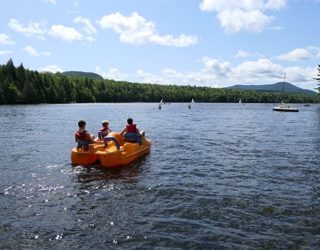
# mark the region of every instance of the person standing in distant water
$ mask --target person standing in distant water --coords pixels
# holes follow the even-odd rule
[[[89,134],[85,128],[86,127],[86,123],[84,120],[80,120],[78,123],[78,127],[79,127],[78,131],[75,132],[75,140],[78,144],[77,148],[81,148],[88,149],[89,144],[94,143],[94,138]]]
[[[104,137],[108,135],[111,131],[109,128],[109,121],[105,120],[104,120],[101,122],[102,126],[99,130],[98,134],[98,138],[99,140],[103,140]]]
[[[136,124],[133,123],[133,119],[132,118],[128,118],[127,120],[127,124],[123,130],[120,133],[121,136],[124,136],[125,140],[129,142],[138,142],[140,145],[142,142],[142,137],[144,137],[144,131],[141,131],[141,134],[140,132],[136,125]]]

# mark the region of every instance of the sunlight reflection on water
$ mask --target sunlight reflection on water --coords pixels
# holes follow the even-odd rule
[[[0,155],[0,208],[2,212],[0,216],[1,249],[28,248],[116,248],[131,249],[166,248],[189,249],[236,248],[315,248],[320,245],[320,186],[318,181],[320,176],[319,164],[320,154],[320,105],[305,108],[301,105],[299,113],[273,113],[271,104],[249,104],[242,106],[235,104],[193,104],[191,109],[187,109],[187,104],[175,104],[165,105],[159,111],[156,104],[93,104],[0,106],[0,137],[3,145],[10,145]],[[128,116],[132,117],[152,141],[151,153],[144,158],[126,167],[114,170],[105,170],[96,165],[92,168],[72,167],[70,163],[70,149],[75,146],[73,136],[78,119],[87,120],[87,129],[93,133],[99,128],[101,119],[109,119],[112,131],[122,130]],[[23,120],[24,126],[16,126]]]

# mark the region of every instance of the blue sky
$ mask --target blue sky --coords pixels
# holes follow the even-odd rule
[[[30,0],[26,1],[10,0],[0,0],[0,64],[5,64],[11,57],[16,66],[23,62],[24,67],[32,70],[58,72],[74,70],[98,73],[105,78],[132,82],[223,87],[239,84],[271,84],[282,80],[286,73],[286,80],[301,88],[313,89],[319,85],[313,78],[317,73],[317,66],[320,62],[320,30],[319,26],[320,8],[320,0],[145,0]]]

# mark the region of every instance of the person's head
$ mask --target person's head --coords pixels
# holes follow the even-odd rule
[[[107,120],[103,120],[101,123],[103,127],[108,127],[109,123],[109,121]]]
[[[128,118],[127,121],[128,124],[132,124],[133,123],[133,119],[132,118]]]
[[[80,120],[78,123],[79,128],[84,128],[86,126],[86,122],[84,120]]]

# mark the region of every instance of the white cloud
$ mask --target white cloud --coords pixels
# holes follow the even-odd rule
[[[158,35],[154,35],[149,38],[150,42],[152,42],[156,44],[167,46],[183,47],[188,46],[197,43],[197,38],[196,36],[192,36],[183,34],[176,38],[171,35],[160,36]]]
[[[20,23],[18,20],[14,19],[10,19],[8,24],[11,29],[19,33],[21,33],[27,36],[34,37],[41,39],[44,39],[44,35],[46,34],[47,30],[44,26],[45,26],[45,23],[43,21],[42,23],[36,22],[30,22],[26,25]]]
[[[234,58],[238,58],[236,59],[243,58],[263,58],[265,57],[261,54],[256,52],[251,52],[245,51],[241,49],[239,49],[235,55]]]
[[[43,0],[43,2],[50,3],[56,5],[56,0]]]
[[[315,84],[313,78],[317,72],[316,68],[286,67],[272,62],[271,60],[263,58],[253,61],[247,61],[237,65],[232,66],[231,63],[224,61],[220,61],[214,58],[204,57],[202,60],[203,64],[202,68],[197,71],[182,72],[169,68],[165,69],[159,74],[150,73],[143,70],[139,70],[133,75],[122,74],[118,69],[110,69],[108,73],[103,75],[107,78],[130,81],[137,78],[137,82],[148,83],[167,84],[218,87],[225,87],[237,84],[270,84],[278,82],[282,80],[285,72],[288,81],[302,88],[312,89]]]
[[[273,27],[268,27],[268,30],[279,31],[286,29],[282,26],[271,26]]]
[[[200,4],[200,9],[204,11],[216,11],[218,12],[226,10],[241,9],[245,11],[274,9],[278,10],[286,6],[286,0],[267,0],[269,1],[263,0],[227,0],[229,1],[221,0],[203,0]]]
[[[43,52],[38,52],[31,46],[26,46],[24,49],[24,51],[28,53],[29,55],[34,56],[50,56],[51,53],[47,51]]]
[[[150,21],[148,21],[137,13],[133,13],[129,16],[125,16],[118,12],[109,15],[103,16],[98,22],[102,29],[111,29],[115,32],[120,35],[120,41],[124,43],[128,43],[138,45],[149,43],[157,44],[167,46],[185,47],[197,43],[198,41],[197,37],[193,35],[185,35],[183,34],[177,37],[170,35],[159,35],[156,30],[156,27],[154,23]]]
[[[92,42],[96,40],[92,37],[90,36],[89,36],[85,38],[88,42]]]
[[[257,83],[259,82],[264,83],[267,81],[278,81],[285,72],[282,66],[277,64],[272,63],[269,59],[259,59],[255,61],[247,61],[240,64],[232,69],[232,73],[230,77],[233,81],[237,82],[248,83]]]
[[[302,60],[308,60],[314,57],[315,54],[314,53],[309,50],[311,49],[305,48],[297,48],[285,54],[282,54],[276,57],[279,60],[295,61]],[[320,50],[318,47],[318,52],[319,54]],[[313,50],[315,50],[314,48]]]
[[[15,31],[23,34],[27,36],[34,37],[45,40],[45,36],[49,35],[50,36],[58,38],[68,42],[81,41],[85,40],[90,42],[94,41],[94,37],[90,36],[85,37],[82,33],[78,32],[75,28],[71,27],[67,27],[63,25],[52,25],[49,31],[45,26],[45,22],[30,22],[26,25],[22,24],[16,19],[10,19],[8,26]],[[96,33],[96,29],[92,26],[89,20],[85,18],[78,17],[74,19],[74,22],[83,24],[84,31],[88,34]],[[1,36],[0,38],[0,44],[1,42]]]
[[[231,0],[227,1],[223,0],[202,0],[199,6],[202,11],[212,11],[217,12],[217,17],[220,22],[222,28],[228,33],[234,33],[243,30],[250,32],[261,32],[274,20],[274,16],[269,16],[264,12],[267,10],[279,10],[286,6],[286,0],[271,0],[267,1],[261,0]]]
[[[263,8],[263,1],[258,0],[227,0],[229,1],[221,0],[203,0],[200,4],[200,9],[204,11],[214,11],[221,12],[219,11],[238,9],[242,9],[246,11],[249,11]]]
[[[264,4],[264,8],[267,9],[271,9],[280,10],[280,9],[285,7],[286,5],[286,0],[269,0]]]
[[[121,81],[125,81],[129,80],[129,75],[122,73],[116,68],[110,68],[105,72],[104,73],[101,69],[101,66],[96,66],[96,73],[100,74],[103,78],[107,79],[111,79]]]
[[[80,6],[80,1],[78,0],[74,0],[73,2],[73,6],[76,8]]]
[[[320,57],[320,48],[318,47],[311,47],[311,49],[313,49],[315,54],[315,58],[319,59]]]
[[[173,69],[165,69],[163,72],[163,76],[165,80],[165,81],[162,82],[170,82],[171,84],[184,85],[191,85],[206,86],[217,87],[217,85],[215,84],[211,85],[218,79],[217,75],[213,74],[212,72],[208,72],[206,68],[199,71],[195,71],[195,72],[191,71],[187,72],[179,72]]]
[[[9,36],[5,34],[1,33],[0,34],[0,44],[5,45],[11,45],[15,43],[13,40],[11,40]]]
[[[236,84],[270,84],[282,81],[285,73],[286,73],[286,80],[301,88],[312,89],[317,85],[313,79],[313,78],[317,73],[317,68],[288,67],[275,63],[268,59],[264,58],[260,58],[256,60],[248,61],[243,62],[237,65],[233,65],[227,61],[223,61],[205,56],[202,59],[202,66],[199,70],[191,71],[181,71],[171,68],[165,68],[162,72],[156,73],[147,72],[141,69],[137,70],[134,74],[126,74],[115,68],[111,68],[105,73],[101,72],[101,67],[96,67],[96,71],[105,78],[132,82],[132,81],[144,83],[167,84],[183,85],[216,87],[227,87]]]
[[[71,27],[67,27],[62,25],[53,25],[48,33],[49,35],[54,37],[59,38],[65,41],[70,42],[81,40],[85,39],[84,38],[84,36],[75,29]]]
[[[58,66],[56,65],[49,65],[44,67],[39,68],[39,71],[42,72],[49,72],[54,73],[58,72],[62,72],[65,71]]]
[[[142,70],[137,70],[136,74],[138,78],[142,79],[142,82],[147,83],[158,84],[162,84],[164,83],[169,84],[168,80],[158,75],[146,72]]]
[[[225,70],[224,68],[217,68],[220,72],[220,74],[216,72],[214,74],[218,76],[217,80],[224,83],[226,86],[232,84],[269,84],[277,82],[282,80],[284,73],[286,73],[287,81],[295,84],[298,86],[303,84],[307,86],[306,82],[312,83],[313,69],[309,68],[295,67],[285,67],[279,64],[277,64],[268,59],[261,58],[254,61],[247,61],[235,66],[230,66],[228,74],[224,74]],[[207,67],[204,63],[205,70]],[[215,60],[214,58],[209,60]]]
[[[228,77],[228,73],[231,69],[229,62],[220,62],[216,59],[213,59],[205,56],[202,60],[204,65],[204,67],[198,71],[180,72],[174,69],[168,68],[164,69],[161,74],[157,74],[146,72],[143,70],[137,70],[136,75],[131,77],[136,78],[138,82],[149,83],[164,84],[187,85],[209,86],[214,87],[218,86],[219,81],[225,81]]]
[[[13,52],[9,50],[0,50],[0,56],[6,56],[12,54]]]
[[[288,80],[290,82],[307,82],[313,81],[313,77],[315,74],[313,73],[317,72],[316,69],[316,67],[312,68],[309,67],[305,68],[295,66],[293,67],[289,67],[285,68],[286,72],[286,75],[289,77]]]
[[[270,24],[274,17],[267,16],[260,11],[259,10],[245,11],[238,9],[234,10],[230,10],[220,11],[217,16],[219,20],[221,25],[224,29],[226,33],[235,33],[244,30],[255,33],[261,32],[268,24]]]
[[[229,62],[220,62],[216,59],[213,59],[208,57],[204,57],[203,60],[204,68],[201,70],[206,74],[210,74],[215,76],[215,78],[221,77],[225,78],[229,74],[231,70],[231,66]]]
[[[83,28],[86,33],[89,34],[93,34],[97,33],[97,31],[95,27],[93,26],[88,18],[86,18],[78,16],[79,17],[74,18],[73,22],[83,24]]]
[[[240,51],[239,49],[235,56],[235,58],[243,58],[251,56],[252,55],[248,52],[240,49]]]

